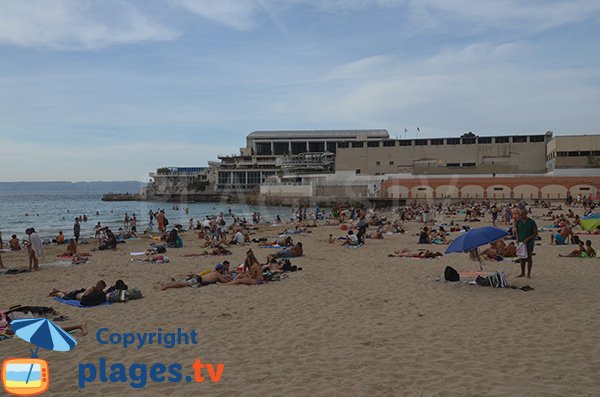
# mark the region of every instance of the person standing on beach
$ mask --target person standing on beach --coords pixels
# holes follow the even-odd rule
[[[527,262],[527,278],[531,278],[532,263],[532,259],[535,242],[535,240],[538,235],[538,230],[536,222],[532,219],[528,217],[528,212],[525,208],[520,211],[520,219],[515,223],[517,235],[519,243],[522,243],[526,245],[527,253],[527,258],[520,258],[521,270],[521,274],[517,277],[525,277],[525,266]]]
[[[28,238],[29,256],[29,269],[31,272],[33,264],[33,270],[35,271],[39,270],[39,259],[43,258],[45,254],[44,252],[43,245],[41,239],[37,233],[36,233],[34,228],[30,228],[26,230],[26,234],[30,237]]]
[[[3,247],[3,242],[1,234],[1,231],[0,234],[0,253]],[[4,268],[3,261],[2,263],[1,252],[0,254],[0,268]]]
[[[163,210],[160,210],[158,213],[157,217],[158,229],[160,233],[164,233],[166,231],[165,224],[165,215]]]
[[[81,227],[79,222],[79,218],[75,218],[75,222],[73,226],[73,231],[76,243],[77,241],[77,244],[80,236],[80,231]]]

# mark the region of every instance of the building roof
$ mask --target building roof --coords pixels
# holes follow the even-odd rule
[[[365,135],[370,138],[389,138],[389,132],[385,129],[370,129],[366,130],[294,130],[272,131],[254,131],[247,136],[248,139],[261,139],[284,138],[354,138]]]

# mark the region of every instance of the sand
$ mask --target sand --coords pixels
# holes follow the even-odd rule
[[[94,252],[89,264],[65,267],[47,267],[36,273],[0,277],[0,309],[16,304],[50,306],[71,319],[61,324],[68,325],[85,322],[89,328],[89,335],[73,334],[79,340],[76,349],[66,354],[42,350],[40,356],[50,362],[51,384],[48,396],[192,396],[370,396],[596,396],[600,394],[600,261],[556,257],[572,248],[549,246],[549,232],[541,232],[543,239],[537,247],[532,280],[515,279],[521,268],[511,261],[487,263],[487,270],[505,271],[516,285],[531,285],[535,291],[496,289],[438,281],[448,264],[460,271],[477,271],[478,265],[468,260],[466,254],[452,254],[433,260],[390,258],[386,254],[403,247],[416,248],[418,223],[407,223],[406,235],[386,235],[384,240],[370,240],[359,250],[326,243],[328,234],[345,235],[338,227],[321,226],[308,235],[294,238],[305,245],[305,256],[292,261],[305,270],[289,274],[287,279],[261,286],[185,288],[160,292],[155,286],[170,275],[198,271],[225,259],[239,265],[248,247],[234,247],[232,257],[185,258],[183,254],[201,251],[191,233],[184,234],[185,248],[169,250],[170,264],[131,263],[129,252],[144,250],[148,240],[130,241],[114,252]],[[151,383],[141,390],[132,389],[128,383],[91,383],[79,390],[77,378],[79,364],[97,363],[102,356],[110,363],[182,363],[184,376],[190,374],[193,361],[198,357],[204,362],[225,364],[220,383]],[[60,304],[47,297],[50,288],[69,289],[91,285],[100,277],[110,284],[120,278],[143,291],[144,299],[83,310]],[[153,345],[139,349],[97,344],[95,333],[102,326],[113,332],[145,332],[195,329],[199,334],[199,345],[169,348]],[[30,345],[18,339],[0,341],[0,357],[28,357]],[[23,253],[1,254],[6,266],[27,264]],[[274,237],[280,229],[263,225],[254,237]],[[252,246],[262,261],[273,250]],[[533,211],[540,227],[549,223],[539,219],[542,209]],[[59,248],[51,247],[46,261],[52,261]],[[590,237],[595,246],[600,248],[600,236]],[[487,225],[481,221],[470,226]],[[430,248],[444,250],[444,245]]]

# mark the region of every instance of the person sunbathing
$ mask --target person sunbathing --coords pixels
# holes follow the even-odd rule
[[[578,246],[578,248],[574,250],[567,254],[558,254],[559,257],[582,257],[582,253],[586,252],[585,251],[585,249],[583,241],[579,241]]]
[[[267,255],[267,262],[271,262],[269,261],[273,258],[279,259],[277,258],[284,258],[299,257],[303,255],[303,247],[301,242],[297,242],[296,245],[290,248],[285,249],[271,255]]]
[[[236,278],[232,281],[223,285],[229,286],[238,285],[256,285],[261,284],[264,282],[261,265],[256,261],[248,270],[247,273],[239,273]]]
[[[175,288],[182,288],[189,287],[196,288],[212,284],[216,284],[218,282],[227,284],[229,280],[226,274],[226,268],[222,264],[218,264],[212,272],[203,275],[195,274],[190,274],[186,275],[177,282],[173,277],[172,282],[161,284],[160,289],[163,290]]]
[[[596,252],[592,247],[592,245],[591,240],[586,240],[585,245],[584,251],[585,253],[585,257],[594,257],[596,256]],[[582,257],[584,257],[583,252],[582,253]]]
[[[347,246],[345,245],[351,246],[355,246],[359,245],[359,240],[357,236],[357,235],[354,234],[353,230],[349,230],[347,235],[346,238],[342,244],[342,246]]]
[[[402,251],[394,251],[394,254],[388,254],[388,257],[396,257],[419,258],[435,258],[439,256],[443,256],[443,254],[439,252],[433,252],[428,250],[424,250],[412,251],[405,247]]]
[[[77,330],[81,331],[82,335],[83,336],[87,335],[87,323],[81,323],[83,324],[79,324],[70,326],[59,327],[62,329],[66,332],[69,332]],[[10,326],[10,320],[9,322],[7,318],[7,327],[3,330],[4,334],[8,336],[11,336],[16,335]]]
[[[91,295],[95,293],[104,293],[104,289],[106,288],[106,284],[103,280],[99,280],[96,284],[85,289],[84,288],[66,293],[55,288],[53,288],[49,296],[55,297],[59,297],[66,300],[81,300],[85,297]]]
[[[293,239],[289,236],[285,236],[287,237],[283,237],[279,238],[272,242],[264,242],[257,244],[260,246],[277,246],[286,247],[293,246]]]
[[[573,233],[571,227],[565,224],[560,230],[559,232],[551,234],[551,244],[561,245],[565,245],[567,244],[567,240],[569,237],[573,238]]]

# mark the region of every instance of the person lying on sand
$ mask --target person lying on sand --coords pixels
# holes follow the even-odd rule
[[[220,246],[218,246],[209,251],[204,251],[200,253],[196,253],[186,254],[182,255],[185,257],[209,256],[218,256],[231,255],[231,251],[227,250],[227,249]]]
[[[282,258],[299,257],[303,255],[303,247],[301,242],[297,242],[296,245],[290,248],[285,249],[273,254],[267,256],[267,262],[270,262],[271,259],[276,258]]]
[[[277,245],[282,247],[286,247],[293,246],[293,239],[289,236],[285,236],[287,237],[282,237],[275,240],[276,241],[259,243],[258,245],[261,246],[275,246]]]
[[[412,251],[405,247],[402,251],[396,251],[392,254],[388,254],[388,257],[397,257],[420,258],[435,258],[439,256],[443,256],[443,254],[439,252],[433,252],[428,250],[424,250]]]
[[[178,280],[178,282],[174,277],[172,282],[161,284],[160,288],[164,291],[166,289],[190,287],[195,288],[212,284],[216,284],[217,282],[224,283],[228,283],[229,279],[226,275],[226,268],[222,264],[218,264],[213,271],[202,276],[195,274],[188,274]]]
[[[66,293],[59,290],[54,287],[49,295],[49,296],[62,298],[66,300],[80,300],[84,297],[96,292],[103,292],[106,287],[106,283],[102,280],[99,280],[95,285],[91,286],[86,289],[82,289],[76,290]]]
[[[86,322],[81,324],[77,324],[77,325],[61,327],[65,332],[69,332],[77,330],[81,331],[81,332],[83,336],[87,335],[87,326]],[[10,320],[1,313],[0,314],[0,322],[2,322],[5,318],[7,322],[7,323],[6,327],[3,332],[6,335],[11,336],[16,335],[10,326]]]

